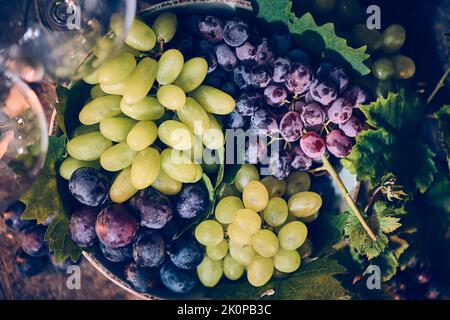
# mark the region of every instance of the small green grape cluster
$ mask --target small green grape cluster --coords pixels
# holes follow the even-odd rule
[[[94,73],[84,78],[85,82],[92,85],[91,99],[81,110],[79,114],[80,127],[76,129],[67,145],[68,158],[60,166],[60,175],[69,180],[74,171],[82,167],[92,167],[112,172],[120,172],[111,186],[110,197],[113,202],[122,203],[128,200],[138,191],[151,186],[166,195],[174,195],[180,192],[183,183],[195,183],[201,179],[204,170],[200,164],[204,154],[204,148],[215,150],[222,148],[225,142],[221,125],[215,115],[224,115],[232,112],[235,106],[235,101],[231,96],[211,86],[202,85],[208,70],[208,63],[204,58],[195,57],[185,62],[182,53],[176,49],[161,51],[163,44],[172,40],[177,30],[177,18],[173,13],[165,12],[156,18],[151,27],[139,19],[135,20],[125,40],[126,45],[119,54],[112,58],[108,58]],[[110,26],[115,36],[100,39],[92,53],[105,59],[108,46],[124,31],[116,16],[111,19]],[[160,48],[155,48],[157,41],[162,44]],[[160,55],[159,60],[152,58]]]
[[[230,280],[239,280],[246,270],[248,282],[255,287],[263,286],[271,279],[273,275],[284,276],[299,269],[301,262],[301,255],[310,249],[310,244],[307,240],[308,231],[305,223],[313,221],[322,205],[322,198],[316,193],[308,191],[310,186],[310,176],[304,172],[292,172],[286,180],[278,180],[271,176],[267,176],[261,180],[257,168],[249,164],[244,164],[236,175],[234,186],[237,191],[235,195],[227,195],[218,202],[215,211],[215,220],[206,220],[199,224],[195,230],[195,236],[198,242],[206,247],[206,256],[197,269],[198,276],[202,284],[207,287],[213,287],[219,282],[223,275]]]

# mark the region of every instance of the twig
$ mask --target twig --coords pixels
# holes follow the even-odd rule
[[[450,67],[447,69],[435,88],[432,93],[427,100],[427,105],[430,104],[433,99],[441,88],[444,87],[446,78],[450,73]]]
[[[382,190],[383,186],[378,186],[378,187],[374,189],[371,193],[369,200],[364,210],[366,214],[368,214],[367,213],[375,200],[378,193]]]

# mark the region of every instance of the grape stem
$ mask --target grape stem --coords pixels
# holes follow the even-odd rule
[[[335,182],[342,193],[346,202],[356,216],[359,221],[370,237],[374,242],[378,239],[364,219],[360,211],[355,202],[346,188],[343,182],[336,171],[331,164],[325,154],[322,158],[323,165],[320,169],[327,171]]]
[[[442,87],[444,87],[446,78],[450,73],[450,67],[449,67],[441,78],[437,85],[434,89],[432,93],[427,100],[427,105],[430,104],[433,99]]]

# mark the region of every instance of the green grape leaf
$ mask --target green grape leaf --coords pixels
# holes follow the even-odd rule
[[[382,281],[385,282],[389,281],[396,273],[399,266],[399,263],[397,258],[392,251],[386,250],[388,251],[384,252],[372,261],[371,263],[380,267],[382,277]]]
[[[343,288],[341,284],[334,276],[347,273],[346,269],[335,260],[322,258],[313,261],[301,267],[299,271],[285,279],[273,279],[267,284],[258,288],[252,286],[246,282],[237,284],[235,283],[225,282],[212,289],[211,294],[212,298],[217,299],[228,300],[232,299],[239,300],[259,300],[263,299],[268,300],[328,300],[343,299],[347,297],[347,291]]]
[[[64,135],[69,136],[68,133],[65,121],[64,116],[66,112],[66,107],[69,93],[69,89],[65,88],[67,87],[57,86],[56,88],[57,100],[55,104],[55,108],[57,117],[56,118],[56,122],[59,128],[60,128]]]
[[[70,258],[75,262],[80,258],[81,254],[81,249],[72,241],[68,235],[69,229],[69,219],[67,215],[63,214],[59,214],[54,218],[49,226],[45,235],[45,239],[47,242],[49,247],[49,251],[54,252],[56,262],[61,262],[69,258]]]
[[[344,236],[343,230],[347,219],[347,213],[325,212],[321,212],[318,217],[317,220],[308,225],[309,234],[308,236],[314,245],[314,256],[321,257],[334,253],[332,247],[339,243],[343,240]]]
[[[440,140],[441,144],[445,151],[447,156],[447,160],[449,168],[450,170],[450,105],[445,105],[438,111],[435,114],[438,120],[439,124]]]
[[[346,39],[337,36],[333,23],[328,23],[321,26],[317,25],[312,15],[308,12],[299,18],[291,11],[292,5],[292,0],[254,0],[253,2],[258,11],[257,17],[268,23],[276,24],[280,23],[287,27],[297,41],[307,49],[320,56],[332,60],[343,61],[350,66],[353,70],[361,75],[366,75],[370,73],[370,69],[363,62],[370,57],[366,52],[366,47],[355,49],[348,45]]]

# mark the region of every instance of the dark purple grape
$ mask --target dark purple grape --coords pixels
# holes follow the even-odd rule
[[[204,213],[208,206],[208,195],[206,189],[200,184],[195,184],[191,185],[186,185],[178,195],[178,198],[175,205],[176,211],[179,217],[187,219],[198,217]]]
[[[48,256],[46,255],[38,257],[33,257],[28,255],[24,250],[20,249],[16,252],[15,259],[15,264],[21,274],[26,277],[31,277],[39,274],[43,272],[46,268],[48,264]]]
[[[58,262],[56,260],[55,255],[51,254],[53,255],[50,255],[50,263],[54,270],[59,271],[66,272],[69,267],[75,264],[70,258],[68,259],[62,260],[64,261]]]
[[[186,59],[187,58],[192,57],[196,52],[195,45],[196,41],[191,35],[187,34],[179,34],[181,35],[177,35],[173,42],[174,47],[180,51]]]
[[[97,237],[95,230],[96,220],[99,213],[98,209],[89,207],[85,207],[81,209],[74,211],[70,219],[69,228],[69,234],[71,238],[78,246],[83,247],[88,247],[94,244]]]
[[[290,111],[285,114],[280,122],[279,128],[281,135],[285,141],[290,142],[294,142],[300,139],[303,133],[304,126],[299,113],[294,111]]]
[[[268,111],[264,109],[259,109],[252,115],[251,120],[251,125],[253,129],[258,134],[267,134],[271,136],[275,135],[279,132],[277,123],[276,119],[274,115]]]
[[[187,32],[189,32],[191,35],[196,36],[200,35],[199,30],[199,25],[201,18],[202,17],[196,14],[192,14],[188,16],[185,21],[185,25]]]
[[[226,71],[221,68],[216,68],[213,72],[209,73],[206,77],[204,83],[205,84],[218,88],[220,88],[224,82],[228,81],[228,75]]]
[[[309,158],[316,159],[320,159],[325,153],[326,149],[326,145],[324,141],[320,136],[320,135],[314,132],[307,132],[300,140],[300,146],[302,150]]]
[[[28,230],[35,226],[36,222],[33,220],[21,220],[21,217],[26,207],[24,203],[17,201],[5,210],[2,215],[3,216],[3,220],[5,224],[10,230],[15,231],[23,231]]]
[[[159,273],[157,268],[146,268],[142,267],[137,264],[132,262],[125,267],[124,273],[124,277],[127,282],[131,285],[134,290],[141,293],[145,293],[150,289],[154,288],[158,282]]]
[[[24,232],[21,239],[21,247],[28,255],[36,257],[40,256],[47,255],[48,251],[48,247],[47,243],[44,238],[47,229],[44,226],[38,225]]]
[[[251,71],[249,67],[242,65],[238,65],[233,71],[233,80],[237,87],[241,90],[246,90],[251,87],[250,74]]]
[[[289,51],[286,56],[292,60],[298,61],[305,64],[309,65],[311,63],[311,59],[308,53],[300,49],[295,49],[290,51]]]
[[[307,104],[306,102],[301,100],[298,100],[294,102],[293,106],[292,111],[295,111],[301,114],[304,106]]]
[[[308,91],[305,96],[305,100],[306,104],[314,103],[315,101],[312,97],[311,93]]]
[[[308,90],[311,85],[312,81],[314,80],[314,76],[310,68],[306,65],[299,62],[292,62],[285,77],[285,82],[288,90],[295,94],[301,94]]]
[[[277,54],[279,55],[283,55],[287,53],[291,48],[292,42],[292,38],[290,33],[288,32],[276,32],[272,34],[271,38],[275,45],[277,49]]]
[[[184,221],[179,220],[174,217],[169,223],[168,222],[162,230],[161,228],[161,234],[165,241],[167,242],[171,242],[182,230],[183,225]]]
[[[319,103],[315,102],[314,102],[304,106],[300,115],[303,122],[307,127],[314,127],[320,125],[322,125],[325,121],[327,117],[327,114],[325,110]]]
[[[212,43],[217,43],[223,40],[223,26],[221,21],[217,17],[211,16],[204,16],[200,21],[198,26],[200,34],[201,34],[203,38]]]
[[[201,52],[211,52],[213,51],[215,46],[211,43],[204,39],[200,39],[198,42],[198,47]]]
[[[98,237],[106,246],[113,248],[117,248],[125,246],[131,243],[135,237],[138,230],[138,222],[136,216],[125,207],[125,206],[117,204],[109,205],[102,210],[97,217],[95,229]]]
[[[273,74],[272,70],[267,66],[261,65],[253,68],[252,69],[250,73],[250,81],[253,86],[257,88],[265,88],[270,82],[272,78]]]
[[[118,263],[121,262],[126,262],[132,259],[133,255],[133,248],[132,244],[127,245],[127,246],[116,248],[111,248],[100,242],[100,248],[102,252],[104,257],[108,260],[112,262]]]
[[[283,87],[279,85],[270,85],[265,88],[264,93],[264,99],[267,104],[274,107],[280,107],[284,105],[287,98],[287,92],[284,87]]]
[[[247,117],[243,117],[235,108],[232,112],[224,117],[224,126],[225,128],[234,129],[240,129],[245,127],[247,123],[248,119]]]
[[[214,71],[217,67],[218,63],[215,55],[210,52],[202,52],[198,55],[203,58],[207,61],[208,65],[208,73],[210,73]]]
[[[360,104],[367,102],[368,98],[368,94],[366,90],[365,90],[359,86],[355,85],[352,85],[343,95],[344,98],[351,103],[354,108],[358,108]]]
[[[147,229],[149,230],[142,231],[138,236],[133,246],[133,257],[136,263],[143,267],[156,267],[160,265],[164,260],[166,252],[165,251],[165,242],[159,231],[155,230],[151,230]]]
[[[256,63],[260,65],[264,65],[268,63],[274,56],[274,50],[275,50],[273,42],[268,38],[262,38],[257,48],[255,59]]]
[[[249,36],[249,27],[247,23],[239,19],[233,19],[228,21],[225,26],[223,30],[223,38],[226,43],[232,47],[236,47],[240,46],[246,42]]]
[[[160,270],[160,278],[165,287],[175,293],[186,293],[192,290],[195,286],[197,277],[194,271],[190,270],[184,270],[176,267],[171,261],[167,261],[164,265]]]
[[[276,179],[281,180],[282,180],[288,177],[291,171],[291,166],[292,160],[289,154],[284,154],[274,153],[276,154],[272,155],[269,161],[269,168],[270,172]]]
[[[238,62],[237,58],[234,53],[231,49],[227,44],[220,44],[215,47],[214,51],[217,59],[218,65],[225,70],[225,71],[230,72],[237,66]]]
[[[247,93],[242,93],[237,100],[235,109],[240,115],[245,116],[250,116],[254,115],[256,111],[257,111],[261,108],[263,103],[263,99],[262,95],[256,92],[249,92]]]
[[[321,62],[316,72],[316,77],[321,80],[324,80],[328,78],[331,72],[335,67],[336,66],[328,62]]]
[[[344,91],[348,86],[350,82],[350,79],[348,74],[347,73],[344,68],[340,67],[335,67],[337,68],[332,69],[329,75],[330,80],[334,83],[339,92],[340,93]]]
[[[312,165],[312,159],[307,156],[302,150],[300,146],[295,146],[290,152],[290,154],[292,161],[291,165],[294,169],[302,171],[306,171],[310,169]]]
[[[329,81],[323,80],[325,81],[319,81],[317,78],[312,84],[309,90],[310,93],[312,98],[319,103],[326,106],[330,104],[337,99],[337,91],[335,86]]]
[[[248,41],[242,45],[238,47],[235,48],[237,58],[242,62],[245,64],[250,64],[255,62],[257,47],[250,42]]]
[[[110,184],[108,177],[104,174],[93,168],[80,168],[73,173],[69,181],[69,189],[74,198],[81,203],[85,205],[95,207],[103,204],[108,196]]]
[[[172,219],[173,213],[172,207],[169,198],[152,188],[146,188],[148,189],[141,190],[130,199],[130,205],[136,212],[140,218],[140,225],[152,229],[161,229]]]
[[[173,264],[178,268],[188,270],[196,268],[202,261],[205,255],[204,248],[194,239],[178,239],[171,243],[169,251],[169,256]]]
[[[245,152],[245,162],[252,164],[256,164],[259,162],[264,162],[268,155],[268,146],[267,137],[263,135],[251,135],[246,142],[245,147],[246,145]]]
[[[346,136],[351,137],[356,137],[362,131],[363,127],[363,125],[359,119],[355,116],[351,116],[349,120],[346,122],[339,124],[339,128],[343,131]]]
[[[350,139],[340,130],[333,130],[326,136],[326,143],[328,151],[333,155],[338,158],[344,158],[349,155],[352,150],[352,143]]]
[[[352,105],[352,104],[345,99],[343,98],[338,98],[332,105],[328,110],[328,117],[331,122],[336,124],[340,124],[348,121],[352,115],[353,110]]]
[[[277,83],[280,83],[285,81],[285,76],[289,69],[291,62],[292,61],[288,58],[284,57],[280,57],[273,60],[271,60],[271,66],[273,69],[273,81]]]
[[[223,84],[222,85],[221,90],[232,96],[234,98],[236,98],[239,93],[239,90],[233,81],[228,81]]]

